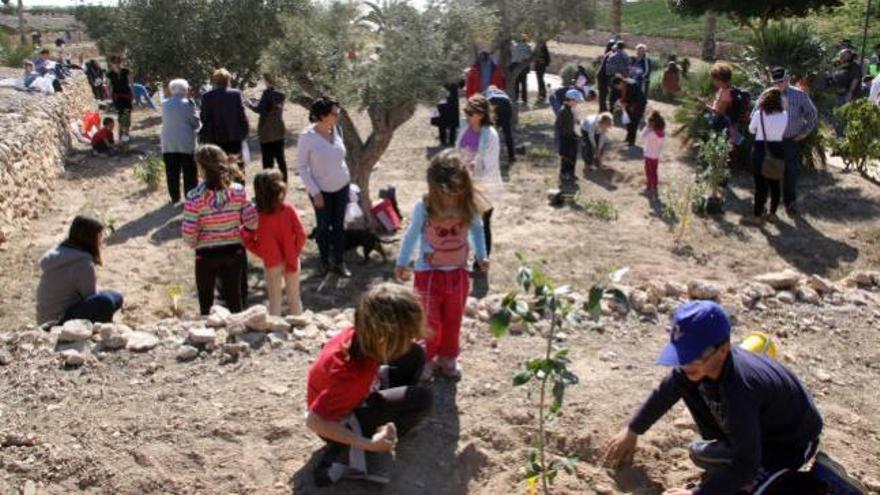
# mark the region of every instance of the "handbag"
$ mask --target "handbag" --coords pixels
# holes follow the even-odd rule
[[[764,124],[764,114],[762,109],[760,113],[761,126],[764,139],[763,143],[764,149],[764,158],[761,167],[761,175],[765,178],[771,180],[782,180],[785,172],[785,161],[772,155],[768,146],[767,145],[767,136]]]

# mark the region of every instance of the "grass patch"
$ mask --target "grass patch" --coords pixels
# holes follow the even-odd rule
[[[607,222],[618,220],[618,213],[613,204],[606,200],[598,199],[586,199],[579,196],[576,199],[575,204],[578,208],[589,216]]]
[[[536,161],[545,161],[555,159],[558,155],[555,150],[547,147],[541,146],[529,146],[526,151],[526,156],[530,159]]]
[[[682,18],[669,11],[666,0],[642,0],[635,2],[624,2],[623,7],[623,32],[643,35],[696,40],[702,40],[704,23],[702,18]],[[852,40],[860,47],[867,0],[844,0],[844,4],[830,13],[814,14],[795,21],[799,23],[804,22],[815,32],[827,41],[835,43],[845,38]],[[720,16],[718,20],[717,40],[738,43],[747,43],[751,31],[739,27],[726,16]],[[872,26],[868,34],[868,52],[880,39],[880,29],[875,28],[880,20],[880,8],[875,1],[872,10]],[[610,2],[602,0],[597,15],[597,25],[600,30],[611,30]]]

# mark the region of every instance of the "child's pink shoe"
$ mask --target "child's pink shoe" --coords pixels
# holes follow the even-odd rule
[[[462,370],[456,358],[438,358],[437,362],[437,366],[441,374],[445,377],[454,381],[460,380],[462,376]]]

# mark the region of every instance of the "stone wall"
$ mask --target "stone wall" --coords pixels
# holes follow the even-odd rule
[[[662,54],[674,54],[681,58],[686,57],[699,59],[701,54],[701,42],[694,40],[656,37],[632,34],[625,34],[622,39],[627,43],[627,48],[633,55],[636,44],[643,43],[647,45],[649,53],[653,56],[658,57]],[[565,33],[557,37],[558,42],[575,43],[600,46],[604,46],[612,34],[608,32],[595,30],[589,30],[578,33]],[[740,54],[742,46],[732,43],[718,41],[716,47],[716,55],[718,59],[727,60],[734,58]]]
[[[0,194],[0,247],[11,236],[27,228],[43,209],[57,177],[63,170],[64,158],[71,145],[71,121],[80,122],[84,111],[93,107],[93,98],[86,77],[80,76],[64,84],[64,92],[51,95],[22,92],[7,88],[0,89]]]

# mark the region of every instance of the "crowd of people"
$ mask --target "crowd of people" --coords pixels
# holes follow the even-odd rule
[[[515,104],[528,102],[527,80],[518,78],[513,98],[505,93],[504,73],[488,52],[481,52],[463,80],[450,84],[436,116],[441,144],[451,147],[430,158],[425,174],[425,193],[413,206],[394,269],[394,279],[414,285],[379,284],[363,292],[356,306],[354,325],[331,338],[309,370],[306,426],[328,444],[315,468],[315,480],[320,486],[351,478],[382,481],[367,469],[365,452],[393,452],[398,441],[429,414],[433,401],[431,379],[461,379],[460,333],[473,276],[485,276],[490,266],[493,215],[503,198],[500,128],[512,164],[515,153],[511,115]],[[193,251],[199,314],[208,316],[219,292],[223,306],[236,313],[248,305],[247,252],[262,260],[271,315],[298,314],[303,310],[300,287],[301,258],[307,239],[303,224],[287,197],[289,182],[285,157],[284,94],[279,92],[271,75],[264,76],[265,88],[259,100],[246,100],[240,91],[231,87],[231,73],[219,67],[197,106],[186,80],[171,80],[162,103],[162,151],[171,203],[183,203],[182,239]],[[606,459],[612,466],[631,460],[639,437],[682,399],[704,439],[690,446],[691,459],[709,473],[697,488],[667,490],[666,495],[709,493],[763,493],[767,486],[790,478],[815,455],[824,423],[807,389],[792,372],[768,356],[756,355],[731,344],[731,323],[723,307],[704,301],[683,304],[673,312],[669,342],[657,363],[673,368],[620,433],[606,444]],[[594,80],[582,69],[550,98],[558,100],[555,130],[562,187],[576,187],[576,161],[580,155],[587,167],[601,167],[616,113],[626,130],[626,145],[642,142],[647,194],[657,196],[659,163],[665,144],[666,123],[659,111],[646,112],[651,66],[643,44],[629,57],[621,40],[611,41]],[[739,140],[737,122],[747,113],[754,139],[755,221],[773,220],[780,202],[794,216],[800,144],[816,125],[816,108],[805,93],[789,84],[789,73],[781,67],[771,69],[772,86],[762,94],[754,110],[739,107],[743,98],[732,85],[732,67],[717,63],[710,71],[717,93],[706,109],[733,142]],[[324,96],[311,102],[308,125],[300,132],[297,147],[298,172],[315,212],[321,275],[352,276],[344,261],[345,219],[352,187],[339,120],[344,110],[338,102]],[[43,256],[37,296],[37,320],[46,328],[75,318],[108,323],[124,304],[119,292],[98,289],[96,268],[102,261],[104,224],[81,215],[73,221],[66,239]],[[111,91],[94,94],[110,98],[117,115],[120,139],[129,135],[131,107],[138,91],[119,57],[113,57],[106,77]],[[253,177],[253,202],[244,187],[249,108],[259,115],[258,133],[264,169]],[[513,65],[533,60],[540,80],[550,61],[544,45],[533,53],[525,39],[515,45]],[[846,484],[845,477],[820,456],[812,478]],[[114,145],[114,119],[105,118],[95,146],[108,149]],[[582,103],[598,99],[599,113],[581,118],[578,109]],[[465,87],[464,119],[459,114],[459,90]],[[541,81],[537,98],[548,97]]]

